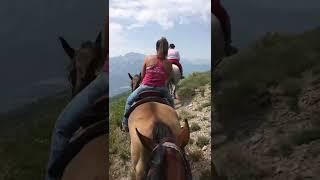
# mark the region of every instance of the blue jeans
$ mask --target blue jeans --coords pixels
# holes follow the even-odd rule
[[[68,143],[74,132],[79,129],[80,125],[79,119],[88,111],[93,107],[96,100],[102,96],[108,94],[108,80],[107,73],[103,72],[85,88],[77,94],[65,108],[59,116],[56,122],[54,130],[52,135],[50,156],[48,163],[47,176],[47,180],[53,180],[58,178],[52,176],[50,173],[53,164],[57,159]]]
[[[167,87],[157,87],[149,86],[141,84],[138,88],[131,93],[127,99],[124,112],[124,115],[128,112],[130,108],[138,97],[138,95],[142,92],[146,90],[155,90],[160,91],[161,94],[165,96],[164,97],[168,99],[172,107],[174,107],[174,102],[169,92]],[[122,125],[125,127],[128,127],[128,118],[126,118],[125,115],[122,121]]]

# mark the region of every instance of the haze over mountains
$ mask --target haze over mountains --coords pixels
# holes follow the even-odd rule
[[[110,66],[109,65],[110,71],[109,79],[110,85],[110,95],[113,96],[125,91],[129,89],[129,86],[130,80],[128,76],[128,73],[132,74],[138,74],[141,70],[141,66],[142,66],[145,55],[139,53],[131,52],[121,56],[111,57],[109,62]],[[210,70],[211,66],[210,64],[210,60],[196,59],[186,59],[182,58],[181,61],[185,74],[186,75],[192,72],[205,71],[206,71]]]

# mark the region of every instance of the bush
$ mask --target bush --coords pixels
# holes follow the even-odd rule
[[[185,79],[181,80],[179,84],[178,85],[177,93],[180,98],[180,99],[185,100],[191,99],[195,94],[195,89],[196,89],[207,84],[211,84],[211,72],[209,71],[210,72],[198,73],[193,73],[190,75]]]
[[[201,128],[198,124],[194,123],[192,123],[190,128],[191,132],[194,132],[200,130]]]
[[[189,157],[193,162],[197,162],[201,159],[203,155],[201,150],[197,150],[190,152]]]
[[[210,140],[208,137],[203,136],[199,136],[197,139],[196,145],[201,148],[204,146],[209,144]]]

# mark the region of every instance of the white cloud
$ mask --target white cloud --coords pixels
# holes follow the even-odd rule
[[[109,29],[109,37],[110,57],[126,53],[131,51],[145,53],[151,52],[154,49],[138,49],[135,47],[129,47],[127,40],[128,35],[132,29],[137,29],[151,23],[160,25],[164,31],[173,28],[177,24],[189,24],[193,22],[198,23],[205,23],[209,25],[211,16],[211,1],[207,0],[110,0],[109,9],[110,22]]]
[[[163,29],[169,29],[173,27],[177,23],[181,24],[185,24],[189,23],[193,21],[199,21],[210,22],[211,5],[211,1],[207,0],[111,0],[110,5],[110,18],[113,20],[125,20],[129,21],[128,27],[132,28],[144,26],[145,24],[152,23],[156,23],[160,25]]]
[[[124,48],[119,48],[124,45],[126,41],[126,37],[125,32],[122,25],[118,23],[110,23],[109,26],[109,52],[110,52],[109,56],[111,57],[118,54],[122,54],[124,52],[120,52],[124,50]]]

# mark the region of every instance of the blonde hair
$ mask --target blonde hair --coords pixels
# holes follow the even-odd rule
[[[161,60],[163,60],[167,58],[169,46],[167,39],[165,37],[161,37],[161,39],[157,41],[156,45],[157,55]]]

